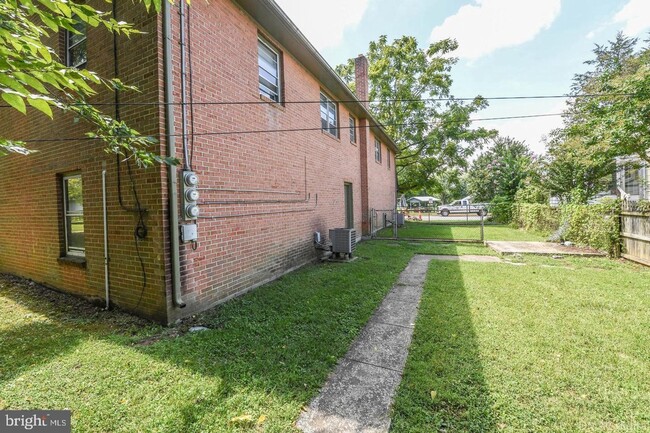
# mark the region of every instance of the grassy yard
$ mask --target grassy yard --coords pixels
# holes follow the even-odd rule
[[[393,432],[649,432],[650,425],[650,271],[636,266],[604,259],[571,259],[555,260],[537,257],[525,257],[524,265],[441,262],[431,263],[404,377],[399,389],[394,409]]]
[[[427,239],[480,240],[480,226],[478,223],[470,224],[437,221],[433,224],[426,222],[408,221],[403,228],[398,228],[398,238]],[[545,241],[547,237],[542,234],[515,229],[506,225],[486,224],[484,228],[484,240],[491,240],[516,241]],[[392,228],[382,229],[378,234],[379,237],[393,237]]]
[[[358,245],[358,261],[348,264],[327,264],[306,267],[177,328],[166,329],[118,312],[104,312],[74,298],[43,289],[35,285],[0,276],[0,409],[70,408],[73,412],[73,432],[218,432],[249,431],[290,432],[301,409],[316,393],[414,253],[421,252],[448,254],[485,252],[484,247],[383,241]],[[190,334],[184,332],[191,323],[211,327],[209,331]]]

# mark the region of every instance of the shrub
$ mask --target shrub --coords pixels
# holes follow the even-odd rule
[[[512,213],[513,203],[506,197],[500,196],[496,196],[492,201],[489,206],[489,210],[492,216],[492,220],[498,223],[506,224],[512,222]]]
[[[580,246],[588,246],[608,253],[609,257],[619,257],[621,243],[619,218],[620,202],[616,200],[608,200],[596,205],[568,204],[556,209],[547,205],[518,203],[513,206],[512,215],[512,221],[515,226],[523,229],[548,233],[555,231],[562,227],[561,238],[572,242]]]
[[[519,228],[545,233],[549,233],[557,230],[560,224],[560,213],[558,209],[545,204],[516,203],[513,207],[512,218],[513,224]]]
[[[561,220],[568,222],[568,229],[564,237],[580,246],[589,246],[602,251],[607,252],[610,257],[619,257],[621,243],[619,218],[620,208],[620,202],[613,200],[611,201],[593,205],[579,205],[571,204],[563,206],[561,212]]]

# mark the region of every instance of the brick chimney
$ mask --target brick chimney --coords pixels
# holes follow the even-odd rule
[[[369,85],[368,82],[368,61],[366,57],[361,53],[355,60],[355,77],[356,97],[360,100],[365,107],[368,108]]]

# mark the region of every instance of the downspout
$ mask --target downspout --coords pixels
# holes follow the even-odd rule
[[[186,306],[181,296],[180,246],[177,187],[177,174],[175,166],[167,165],[168,185],[169,217],[170,254],[172,277],[172,298],[175,306],[182,308]],[[175,137],[173,102],[172,67],[171,22],[170,2],[163,0],[163,50],[165,117],[166,151],[168,157],[175,158],[175,148],[176,144]]]
[[[109,279],[109,266],[108,243],[108,227],[107,216],[106,171],[106,162],[102,162],[102,188],[103,222],[104,250],[104,277],[106,310],[108,310],[110,306]]]
[[[187,129],[187,104],[186,97],[187,91],[186,68],[185,21],[185,0],[181,0],[179,3],[179,19],[180,55],[181,103],[181,116],[183,160],[183,166],[184,170],[190,170],[190,161],[188,148]]]

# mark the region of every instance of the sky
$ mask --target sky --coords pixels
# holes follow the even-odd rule
[[[350,0],[275,0],[333,67],[367,51],[369,42],[384,34],[391,40],[407,35],[415,36],[421,47],[443,38],[455,38],[460,46],[454,55],[460,59],[452,71],[452,94],[459,98],[480,95],[484,97],[548,95],[568,94],[574,74],[588,70],[583,61],[591,59],[595,44],[605,44],[620,31],[643,40],[650,36],[650,0]],[[500,134],[524,141],[538,154],[544,153],[543,137],[554,128],[561,126],[561,119],[558,115],[538,118],[479,122],[481,126],[498,129]],[[543,100],[490,101],[490,107],[476,114],[474,118],[484,118],[561,113],[565,105],[565,99],[541,99]]]

